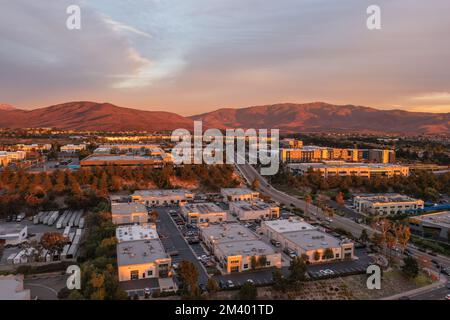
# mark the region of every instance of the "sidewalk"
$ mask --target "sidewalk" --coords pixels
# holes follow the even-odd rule
[[[398,300],[399,298],[407,296],[408,297],[412,297],[419,294],[434,290],[441,287],[447,283],[447,279],[445,277],[441,277],[441,279],[430,285],[415,289],[391,296],[382,298],[379,300]]]

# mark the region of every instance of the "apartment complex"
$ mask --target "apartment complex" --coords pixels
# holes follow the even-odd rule
[[[214,255],[218,261],[223,273],[229,274],[230,273],[246,271],[256,269],[272,267],[281,268],[281,254],[276,252],[271,246],[258,239],[252,232],[243,226],[237,223],[225,223],[218,225],[212,225],[200,228],[200,235],[205,245]]]
[[[261,200],[257,199],[249,202],[247,201],[240,201],[230,202],[230,212],[236,216],[240,220],[259,220],[279,218],[280,213],[280,209],[279,207],[268,204]]]
[[[359,149],[335,148],[312,146],[301,146],[303,147],[295,148],[291,147],[281,149],[280,156],[282,162],[288,163],[318,162],[332,160],[336,161],[359,162],[388,163],[395,163],[395,150],[379,149]]]
[[[391,193],[389,194],[363,194],[354,196],[353,203],[354,206],[358,212],[373,215],[391,215],[416,212],[424,208],[424,200],[416,199],[403,195]]]
[[[288,164],[287,166],[289,170],[295,174],[305,175],[310,170],[320,172],[323,177],[340,176],[356,176],[370,178],[377,176],[387,177],[400,176],[409,176],[409,168],[406,166],[391,164],[382,164],[360,163],[349,163],[341,161],[324,161],[321,163],[306,163]]]
[[[112,222],[117,225],[132,224],[143,224],[148,222],[148,213],[147,209],[144,204],[136,203],[116,203],[112,202],[111,204]]]
[[[216,223],[223,222],[227,220],[227,212],[217,205],[213,203],[208,202],[206,203],[197,203],[187,204],[181,207],[181,212],[187,222],[187,223],[196,225],[197,224],[201,224]]]
[[[286,220],[264,221],[261,224],[261,232],[271,239],[279,242],[283,249],[293,251],[297,256],[306,255],[310,264],[341,260],[349,260],[354,258],[354,244],[347,239],[341,240],[319,230],[315,227],[304,222],[293,219]]]
[[[221,193],[224,198],[225,203],[226,202],[243,201],[251,201],[255,200],[259,198],[259,192],[256,192],[248,188],[221,188]]]
[[[184,205],[193,200],[195,195],[190,191],[185,189],[176,189],[172,190],[162,189],[157,190],[139,190],[134,192],[131,196],[132,201],[141,203],[147,206],[172,205]]]
[[[428,214],[409,218],[409,222],[411,232],[422,237],[445,242],[450,243],[450,211]]]

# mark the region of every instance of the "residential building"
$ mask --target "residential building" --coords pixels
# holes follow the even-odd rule
[[[224,198],[225,203],[226,202],[243,201],[252,201],[259,198],[259,192],[254,191],[248,188],[221,188],[221,193]]]
[[[191,191],[184,189],[158,189],[156,190],[139,190],[134,192],[131,196],[132,201],[141,203],[147,206],[173,205],[184,205],[190,201],[193,201],[194,195]]]
[[[162,278],[170,276],[171,266],[171,258],[166,252],[160,240],[158,239],[153,239],[149,240],[145,240],[125,241],[117,244],[117,255],[118,273],[119,281],[129,281],[150,278]]]
[[[354,206],[358,212],[373,215],[391,215],[409,213],[413,213],[424,209],[424,201],[419,199],[415,199],[407,196],[393,193],[388,194],[370,194],[354,195],[353,202]]]
[[[237,223],[224,223],[219,225],[211,225],[200,228],[200,236],[206,247],[213,253],[221,268],[223,273],[227,274],[231,273],[271,267],[281,268],[281,254],[276,252],[273,247],[263,242],[253,233],[248,229]]]
[[[409,168],[406,166],[391,164],[354,163],[349,163],[341,161],[324,161],[321,163],[306,163],[288,164],[287,166],[289,170],[295,174],[305,175],[310,170],[320,172],[323,177],[342,176],[356,176],[370,178],[377,176],[387,177],[400,176],[409,176]]]
[[[299,256],[306,255],[310,264],[325,262],[354,259],[354,245],[350,240],[346,239],[341,240],[321,231],[317,228],[310,225],[304,222],[293,219],[285,220],[263,221],[261,224],[261,232],[271,239],[279,242],[284,250],[288,250]]]
[[[132,224],[144,224],[148,222],[148,213],[147,209],[144,204],[136,203],[111,203],[112,221],[115,225]]]
[[[9,245],[16,245],[26,241],[28,235],[27,230],[28,232],[27,226],[19,224],[3,224],[5,225],[0,225],[0,244]]]
[[[240,220],[261,220],[268,219],[279,218],[280,213],[280,209],[279,207],[268,204],[263,201],[258,199],[250,202],[244,201],[240,201],[230,202],[230,212],[236,216]]]
[[[116,237],[119,243],[130,241],[145,240],[153,240],[159,238],[156,228],[156,224],[149,223],[144,225],[129,225],[121,226],[117,227],[116,232]]]
[[[24,275],[0,275],[0,301],[5,300],[30,300],[31,296],[30,289],[24,289]]]
[[[197,203],[187,204],[181,207],[181,212],[187,222],[194,225],[199,224],[217,223],[227,221],[227,212],[217,205],[209,202],[203,203]]]
[[[411,232],[422,237],[440,241],[450,243],[450,211],[441,212],[412,217],[409,219],[409,223]]]

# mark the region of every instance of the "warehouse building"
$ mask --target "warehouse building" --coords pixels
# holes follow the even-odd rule
[[[217,205],[213,203],[208,202],[204,203],[197,203],[187,204],[181,207],[181,212],[185,219],[189,224],[199,225],[203,224],[223,222],[227,220],[227,212]]]
[[[221,193],[224,198],[225,203],[226,202],[245,201],[251,201],[255,200],[259,198],[259,193],[252,190],[248,188],[221,188]]]
[[[268,204],[261,200],[254,200],[250,202],[242,201],[230,202],[230,212],[235,215],[238,219],[242,221],[251,220],[259,220],[279,218],[280,212],[279,207]]]
[[[138,203],[111,203],[111,207],[112,219],[113,223],[117,225],[130,224],[144,224],[148,222],[148,212],[145,205]]]
[[[411,232],[422,237],[444,242],[450,243],[450,211],[441,212],[412,217],[409,219],[409,223]]]
[[[288,220],[264,221],[261,224],[261,232],[270,238],[280,243],[283,249],[293,252],[298,256],[307,255],[309,264],[343,260],[349,260],[354,259],[354,244],[347,239],[341,240],[319,230],[315,227],[301,221],[290,219]]]
[[[184,189],[172,189],[174,190],[166,189],[159,189],[157,190],[139,190],[134,192],[131,196],[132,201],[141,203],[147,206],[173,205],[184,205],[190,201],[193,201],[194,195],[191,191]]]
[[[392,215],[408,213],[413,213],[424,209],[424,201],[422,200],[416,199],[403,195],[392,193],[388,194],[366,194],[354,196],[353,202],[354,206],[358,212],[373,215]]]

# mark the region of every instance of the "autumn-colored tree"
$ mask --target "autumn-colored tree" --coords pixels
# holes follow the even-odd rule
[[[40,242],[41,240],[41,245],[46,249],[53,253],[57,252],[60,253],[64,247],[69,241],[69,238],[60,233],[54,232],[49,232],[42,235]]]
[[[186,288],[191,295],[195,295],[198,289],[197,280],[198,282],[198,271],[196,267],[193,263],[189,261],[184,260],[180,263],[179,270],[179,274],[181,278],[183,283],[186,287]]]
[[[403,253],[405,250],[408,244],[409,240],[411,236],[411,232],[409,227],[405,225],[399,224],[395,229],[395,235]]]
[[[215,279],[211,278],[209,278],[207,282],[207,283],[206,287],[209,293],[209,294],[213,295],[218,292],[220,288],[218,283]]]
[[[259,180],[255,178],[252,182],[251,187],[254,190],[258,190],[260,187],[260,182]]]
[[[155,209],[151,211],[150,216],[152,222],[155,223],[156,223],[157,219],[158,219],[159,215],[158,211]]]
[[[305,207],[305,213],[308,214],[309,212],[309,206],[312,202],[313,200],[311,195],[310,194],[306,194],[304,198],[305,204],[306,204]]]
[[[342,192],[341,192],[337,193],[337,194],[335,198],[335,200],[338,205],[343,206],[345,204],[344,195]]]

